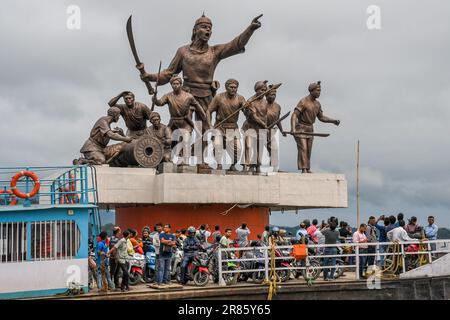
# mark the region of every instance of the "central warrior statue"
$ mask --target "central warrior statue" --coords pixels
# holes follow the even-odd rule
[[[238,36],[229,43],[209,46],[208,42],[212,33],[212,21],[203,14],[195,23],[190,43],[179,48],[167,69],[161,71],[158,77],[158,73],[152,74],[143,72],[140,78],[144,81],[158,81],[158,85],[167,84],[174,74],[179,74],[182,70],[184,81],[184,89],[190,92],[200,104],[205,113],[218,88],[218,84],[214,79],[214,72],[219,62],[224,59],[245,51],[245,46],[255,30],[261,27],[261,23],[257,20],[263,15],[260,15],[252,20],[251,24]],[[208,128],[205,120],[196,111],[195,116],[195,120],[202,120],[203,125],[202,134]],[[141,63],[136,66],[140,70],[144,70],[144,64]],[[203,141],[203,150],[205,150],[207,145],[207,141]]]

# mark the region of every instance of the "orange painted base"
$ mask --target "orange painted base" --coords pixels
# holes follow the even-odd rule
[[[269,208],[265,207],[250,207],[242,209],[236,206],[225,215],[224,212],[232,207],[231,205],[147,205],[149,206],[129,207],[120,207],[116,208],[116,224],[123,229],[130,228],[136,229],[140,234],[143,227],[148,225],[153,231],[153,226],[158,222],[171,224],[173,233],[177,229],[187,228],[192,225],[197,228],[202,224],[208,224],[212,233],[214,230],[214,226],[219,224],[222,234],[227,227],[233,229],[233,240],[235,236],[235,229],[239,227],[242,223],[246,223],[251,232],[249,238],[253,240],[257,238],[257,234],[262,234],[265,226],[269,224]]]

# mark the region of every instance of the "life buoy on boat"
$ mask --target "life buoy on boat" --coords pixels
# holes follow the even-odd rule
[[[9,205],[16,205],[17,201],[16,194],[15,196],[11,190],[6,190],[2,189],[1,191],[0,189],[0,194],[3,194],[4,193],[12,195],[11,198],[11,202],[10,200]]]
[[[36,195],[39,191],[41,184],[40,186],[40,181],[37,175],[33,172],[24,170],[25,171],[20,171],[15,175],[13,177],[11,181],[11,190],[13,194],[20,198],[27,199],[28,199]],[[34,183],[34,187],[31,192],[27,193],[24,193],[17,189],[16,185],[17,185],[18,180],[25,176],[26,176],[32,179]]]

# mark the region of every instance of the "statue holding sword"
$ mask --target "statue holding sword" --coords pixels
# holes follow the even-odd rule
[[[169,82],[173,75],[182,72],[183,78],[183,89],[191,93],[201,106],[204,114],[205,113],[219,86],[218,82],[214,80],[214,76],[215,70],[220,61],[234,55],[245,52],[245,47],[255,30],[261,27],[261,22],[257,20],[262,16],[262,14],[253,19],[250,24],[243,32],[228,43],[210,46],[208,42],[212,34],[212,21],[203,14],[200,18],[196,20],[192,33],[191,42],[179,48],[168,67],[157,74],[152,74],[145,72],[143,63],[136,59],[137,67],[141,74],[141,78],[146,85],[153,81],[162,86]],[[203,125],[202,130],[202,135],[208,128],[206,121],[202,114],[196,111],[195,114],[195,120],[201,120]],[[203,150],[207,145],[207,141],[203,141]]]
[[[294,110],[291,119],[291,132],[287,133],[293,135],[297,144],[298,154],[298,169],[303,171],[301,173],[311,173],[310,164],[311,154],[314,136],[320,136],[325,137],[330,134],[314,133],[313,125],[317,117],[322,122],[335,124],[337,127],[340,123],[340,121],[327,117],[323,114],[322,108],[320,103],[317,99],[320,97],[321,91],[321,81],[309,85],[308,89],[310,93],[309,95],[301,99]]]

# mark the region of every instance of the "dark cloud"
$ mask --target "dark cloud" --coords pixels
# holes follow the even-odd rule
[[[367,216],[379,211],[409,212],[423,219],[432,211],[443,224],[450,225],[447,212],[450,205],[450,141],[448,137],[450,86],[448,57],[449,53],[450,23],[447,16],[450,2],[396,1],[381,0],[305,1],[200,1],[76,1],[81,9],[82,21],[81,30],[71,31],[66,28],[67,7],[75,1],[3,1],[3,9],[0,13],[0,37],[2,44],[0,59],[0,106],[2,114],[0,165],[32,164],[36,165],[67,164],[76,156],[94,121],[106,112],[108,99],[122,90],[133,90],[140,101],[149,103],[149,98],[135,68],[125,34],[125,21],[132,13],[136,41],[140,55],[148,70],[155,72],[160,59],[166,67],[177,48],[189,41],[194,20],[204,11],[213,21],[212,44],[229,41],[246,27],[252,18],[262,12],[262,27],[251,39],[244,54],[223,61],[216,70],[216,77],[223,85],[228,77],[240,79],[240,93],[247,97],[252,94],[254,81],[263,79],[284,84],[277,93],[284,112],[292,109],[307,92],[308,82],[323,80],[321,103],[326,114],[342,120],[340,127],[318,123],[315,131],[332,133],[328,139],[316,139],[313,154],[313,170],[320,172],[338,172],[346,174],[349,184],[349,209],[301,210],[302,215],[339,215],[351,221],[355,215],[355,174],[356,140],[361,139],[361,212]],[[281,141],[282,170],[296,171],[296,147],[291,137]],[[373,3],[381,7],[382,25],[380,31],[369,31],[366,27],[366,8]],[[300,216],[273,213],[273,222],[297,223]],[[162,120],[167,123],[168,113],[162,110]],[[169,91],[166,85],[160,89],[161,94]]]

